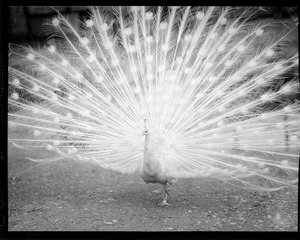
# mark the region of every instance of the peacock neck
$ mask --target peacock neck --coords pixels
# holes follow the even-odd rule
[[[150,135],[148,134],[146,135],[145,136],[145,141],[144,150],[145,152],[149,151],[149,149]]]

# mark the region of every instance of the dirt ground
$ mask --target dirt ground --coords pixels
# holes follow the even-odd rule
[[[170,206],[164,208],[157,206],[158,200],[162,192],[162,187],[154,184],[145,184],[138,175],[125,175],[105,170],[92,164],[66,161],[45,164],[26,172],[13,180],[12,177],[36,164],[26,159],[28,154],[9,145],[8,160],[9,181],[8,190],[9,207],[8,212],[8,231],[15,231],[298,231],[298,192],[291,190],[282,190],[277,192],[265,193],[242,190],[216,180],[198,179],[180,179],[173,186],[171,192]]]

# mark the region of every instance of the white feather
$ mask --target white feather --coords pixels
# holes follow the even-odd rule
[[[21,131],[9,139],[16,147],[31,148],[41,148],[52,153],[54,159],[61,157],[94,162],[105,168],[109,168],[123,173],[144,172],[147,161],[154,164],[153,172],[157,169],[169,179],[184,177],[212,177],[230,181],[239,186],[270,190],[286,186],[294,186],[298,179],[300,123],[300,106],[295,99],[300,90],[297,78],[280,87],[289,72],[298,68],[298,54],[294,52],[285,58],[276,58],[276,49],[289,32],[275,33],[274,22],[248,22],[251,16],[246,10],[237,16],[231,8],[182,8],[172,7],[166,12],[163,8],[127,7],[114,8],[113,15],[105,13],[100,8],[94,8],[92,17],[86,20],[83,28],[78,30],[65,18],[59,14],[51,23],[64,40],[56,40],[46,48],[31,48],[11,45],[9,72],[9,114],[10,128]],[[143,120],[147,118],[147,128],[151,141],[145,143],[144,138],[141,134],[144,130]]]

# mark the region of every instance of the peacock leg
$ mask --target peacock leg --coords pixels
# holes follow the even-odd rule
[[[162,203],[157,204],[162,207],[165,206],[171,205],[173,204],[169,204],[167,201],[169,195],[170,197],[170,189],[167,184],[166,182],[164,185],[163,183],[164,192],[163,196],[163,200]]]

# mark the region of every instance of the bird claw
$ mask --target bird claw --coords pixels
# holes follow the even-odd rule
[[[171,204],[170,204],[166,201],[164,201],[161,203],[156,204],[161,207],[173,205]]]
[[[167,187],[167,184],[165,184],[164,187],[164,194],[157,199],[159,199],[163,198],[163,199],[162,203],[158,203],[157,205],[162,207],[170,205],[173,205],[171,204],[170,204],[167,202],[168,196],[171,197],[170,193],[169,193],[171,189]]]

